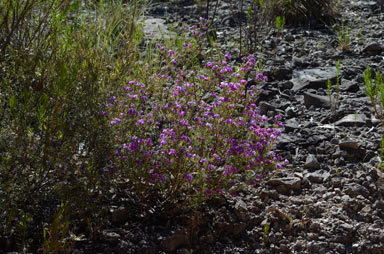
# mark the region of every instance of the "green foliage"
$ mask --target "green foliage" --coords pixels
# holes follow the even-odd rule
[[[372,79],[372,74],[369,66],[368,65],[364,73],[364,80],[366,91],[366,93],[370,100],[375,114],[377,118],[381,120],[384,125],[384,82],[383,77],[379,69],[376,72],[375,79]]]
[[[384,136],[382,136],[380,146],[380,155],[379,159],[380,157],[379,167],[382,172],[383,172],[384,162]]]
[[[0,2],[0,108],[0,176],[0,224],[7,226],[0,228],[0,235],[13,240],[20,239],[15,243],[20,250],[25,247],[38,248],[41,243],[44,223],[58,223],[54,214],[55,207],[67,199],[66,212],[71,219],[84,220],[98,216],[103,210],[98,192],[108,181],[101,170],[107,162],[110,144],[110,135],[107,123],[100,113],[111,93],[125,82],[126,76],[133,73],[135,60],[138,54],[136,48],[140,37],[135,22],[141,10],[142,1],[135,1],[125,4],[121,1],[99,1],[95,3],[72,0],[5,0]]]
[[[285,23],[285,16],[277,16],[276,19],[276,28],[279,32],[280,33],[284,27]]]
[[[263,229],[263,234],[264,242],[268,236],[270,227],[268,224],[266,224]]]
[[[71,241],[68,237],[70,225],[68,219],[68,203],[62,203],[57,213],[54,217],[52,224],[47,228],[43,228],[43,235],[44,241],[42,247],[43,253],[70,253],[71,247]]]
[[[350,28],[347,26],[346,25],[344,20],[343,20],[339,23],[334,23],[331,28],[334,32],[336,34],[339,46],[338,47],[342,52],[350,51],[351,35]]]
[[[327,93],[330,100],[331,106],[332,111],[335,112],[338,107],[340,103],[340,92],[341,74],[341,67],[340,60],[338,60],[336,66],[336,83],[334,91],[335,91],[335,95],[333,97],[332,94],[332,84],[331,80],[328,80],[327,83]]]

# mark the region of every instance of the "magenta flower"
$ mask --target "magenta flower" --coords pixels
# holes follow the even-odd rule
[[[192,174],[185,174],[184,176],[188,182],[192,182],[193,178]]]

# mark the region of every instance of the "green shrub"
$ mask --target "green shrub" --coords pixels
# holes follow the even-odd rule
[[[143,3],[137,0],[124,5],[121,1],[99,2],[95,4],[74,0],[5,0],[0,2],[0,108],[0,200],[2,204],[0,211],[0,235],[7,238],[20,249],[26,247],[37,248],[41,243],[43,231],[42,224],[53,222],[59,203],[68,202],[66,207],[69,218],[78,220],[76,224],[87,223],[83,221],[99,215],[101,210],[99,191],[108,180],[101,170],[107,161],[111,138],[107,123],[100,113],[105,105],[108,95],[118,88],[133,71],[134,62],[138,54],[136,48],[139,42],[135,40],[138,32],[135,23]],[[31,244],[30,239],[37,240]]]

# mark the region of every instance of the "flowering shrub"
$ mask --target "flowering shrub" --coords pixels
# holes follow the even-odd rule
[[[164,66],[160,69],[165,71],[155,75],[145,84],[138,81],[130,81],[119,96],[112,97],[103,114],[108,117],[115,136],[115,153],[107,172],[114,173],[118,172],[128,180],[128,188],[140,197],[142,202],[160,198],[173,203],[177,201],[201,202],[215,195],[229,194],[234,195],[245,184],[254,184],[265,174],[272,170],[282,168],[282,158],[271,151],[271,147],[280,134],[280,130],[273,127],[282,127],[279,114],[272,123],[258,111],[256,101],[259,91],[257,86],[249,86],[245,76],[255,66],[256,58],[251,55],[243,59],[243,64],[235,69],[228,64],[231,56],[227,54],[221,59],[214,61],[204,61],[197,71],[182,64],[188,61],[188,50],[195,50],[192,44],[184,43],[184,55],[178,54],[177,50],[167,50],[164,46],[158,45],[158,54]],[[253,78],[258,82],[268,81],[266,76],[259,74]]]

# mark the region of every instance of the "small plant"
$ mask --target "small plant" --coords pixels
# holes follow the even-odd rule
[[[51,224],[49,228],[43,228],[43,234],[44,242],[42,247],[43,253],[71,253],[71,249],[72,245],[71,241],[68,237],[69,235],[69,231],[68,208],[68,203],[62,203],[57,213],[54,217],[53,223]]]
[[[377,118],[381,120],[382,122],[383,127],[384,125],[384,82],[383,77],[379,69],[376,72],[376,76],[374,80],[372,78],[372,74],[369,66],[368,65],[364,73],[364,84],[365,82],[366,93],[369,98],[375,114]]]
[[[340,60],[338,60],[336,66],[336,79],[335,94],[333,97],[332,92],[332,84],[331,80],[328,80],[327,83],[327,92],[331,105],[331,109],[334,113],[338,107],[340,103],[340,92],[341,74],[341,67]]]
[[[380,145],[380,149],[379,164],[379,168],[383,173],[384,159],[384,136],[382,136]]]
[[[263,229],[263,237],[264,241],[267,239],[270,227],[268,224],[266,224]]]
[[[276,19],[276,24],[275,22],[276,30],[277,28],[279,34],[281,33],[285,25],[285,16],[277,16]]]
[[[350,51],[351,35],[350,28],[345,25],[345,21],[343,19],[340,23],[340,24],[335,23],[332,27],[332,29],[335,33],[337,37],[338,43],[339,44],[338,49],[339,49],[344,52],[349,51]]]

